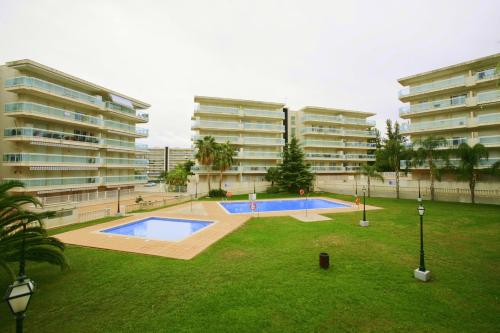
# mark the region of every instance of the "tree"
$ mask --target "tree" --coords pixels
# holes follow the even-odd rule
[[[449,167],[449,151],[446,147],[448,142],[444,138],[431,135],[424,139],[417,140],[415,143],[418,147],[415,152],[413,160],[418,165],[422,165],[427,164],[429,170],[430,188],[431,200],[435,200],[435,179],[440,180],[442,170]]]
[[[199,163],[209,168],[211,167],[214,161],[215,156],[216,152],[217,144],[215,141],[214,137],[210,136],[206,136],[202,139],[198,139],[195,143],[195,145],[197,152],[195,156]],[[207,178],[209,192],[211,190],[210,177],[210,173],[207,173]]]
[[[383,181],[384,181],[384,176],[383,178],[382,174],[378,173],[376,169],[376,165],[373,165],[363,164],[359,172],[367,177],[368,196],[370,199],[370,187],[371,181],[370,183],[371,178],[377,178]]]
[[[231,142],[227,142],[223,144],[216,144],[214,163],[214,167],[220,172],[219,185],[219,190],[222,190],[222,185],[223,173],[227,170],[232,166],[234,162],[233,158],[235,154],[235,150],[234,146],[229,143]]]
[[[13,272],[8,264],[14,262],[25,262],[22,260],[22,245],[24,240],[24,259],[29,261],[44,262],[57,265],[62,269],[66,269],[69,266],[63,252],[65,247],[63,243],[56,238],[48,236],[43,224],[44,219],[55,215],[55,212],[47,211],[39,213],[33,212],[23,208],[30,203],[36,207],[43,207],[38,199],[30,195],[14,195],[7,192],[16,187],[24,187],[24,183],[17,181],[6,181],[0,185],[0,267],[2,267],[12,276],[14,276]]]
[[[282,162],[279,166],[279,171],[281,176],[278,181],[278,184],[285,190],[291,193],[295,193],[300,189],[310,190],[314,176],[309,170],[310,166],[304,162],[304,154],[299,145],[299,141],[294,136],[290,142],[285,145],[284,149]]]
[[[265,176],[265,180],[271,182],[271,188],[274,188],[274,183],[279,181],[280,177],[280,169],[277,167],[269,167]]]
[[[166,183],[173,186],[186,186],[188,181],[188,174],[184,167],[181,165],[177,165],[176,168],[168,172],[166,177],[165,180]]]
[[[458,178],[461,180],[468,181],[471,197],[471,201],[474,205],[475,201],[475,188],[479,172],[478,167],[482,158],[486,158],[487,159],[489,155],[487,149],[481,144],[476,144],[472,147],[465,143],[461,143],[458,147],[454,152],[460,159],[459,165],[457,169],[458,171]]]
[[[188,175],[189,176],[191,176],[195,174],[191,171],[192,167],[196,164],[192,161],[190,160],[186,160],[182,165],[183,167],[186,171]]]

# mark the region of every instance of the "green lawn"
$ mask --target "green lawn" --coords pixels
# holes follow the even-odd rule
[[[500,332],[500,206],[425,202],[426,264],[433,274],[432,283],[421,283],[413,279],[413,270],[418,266],[419,244],[417,205],[415,200],[372,199],[368,202],[386,209],[368,212],[369,228],[358,227],[360,213],[332,214],[333,222],[302,223],[290,218],[255,218],[190,261],[183,261],[102,250],[68,246],[67,253],[72,269],[63,274],[48,265],[28,264],[27,272],[37,283],[39,288],[30,305],[25,324],[26,332],[352,332]],[[0,307],[0,332],[14,332],[14,321],[4,302]],[[318,254],[324,251],[330,253],[332,266],[327,272],[318,268]],[[335,197],[353,201],[352,197],[336,195]],[[8,281],[2,276],[0,285],[5,286]]]

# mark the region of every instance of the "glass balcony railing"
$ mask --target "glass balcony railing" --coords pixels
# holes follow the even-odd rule
[[[70,186],[91,184],[98,185],[100,181],[99,177],[90,176],[92,177],[70,177],[36,178],[7,178],[4,180],[16,180],[20,181],[24,183],[26,188],[37,187],[63,187]]]
[[[98,157],[88,156],[61,155],[53,154],[47,154],[25,153],[19,153],[15,154],[3,154],[3,162],[8,163],[23,163],[21,162],[31,163],[33,162],[38,163],[51,164],[49,163],[62,164],[82,164],[97,165],[102,163],[102,159]]]
[[[22,76],[6,80],[5,85],[6,88],[25,86],[31,87],[45,91],[49,93],[83,102],[94,105],[100,108],[104,108],[104,103],[101,96],[94,96],[84,93],[68,88],[46,81],[32,77]]]
[[[147,182],[147,175],[120,175],[118,176],[107,176],[103,177],[103,182],[106,184],[128,183],[138,183]]]
[[[331,147],[336,147],[340,148],[345,147],[359,148],[366,149],[372,149],[376,148],[376,144],[374,143],[360,142],[349,142],[337,141],[315,140],[304,140],[303,142],[303,146],[308,146]]]
[[[261,144],[280,145],[284,145],[285,141],[284,139],[278,138],[271,138],[251,137],[244,137],[243,139],[243,143],[246,144]]]
[[[477,95],[477,102],[478,104],[491,102],[500,101],[500,90],[491,90],[493,91],[479,92]]]
[[[211,166],[200,165],[196,165],[191,168],[191,171],[196,172],[219,172]],[[227,170],[224,172],[236,172],[240,171],[240,167],[238,166],[232,166]]]
[[[400,115],[402,115],[422,112],[452,107],[466,106],[466,96],[458,96],[456,97],[428,102],[421,103],[403,106],[399,110]]]
[[[430,121],[409,124],[407,123],[401,124],[401,132],[404,133],[419,131],[432,129],[447,128],[451,128],[465,126],[467,125],[467,117],[462,117],[460,118],[455,118],[442,120]]]
[[[229,141],[229,142],[234,144],[239,143],[241,142],[240,137],[236,136],[212,136],[218,144],[219,143],[225,143]],[[195,141],[202,139],[206,136],[204,135],[195,135],[191,138]]]
[[[143,136],[147,136],[148,134],[148,130],[143,128],[141,128],[131,125],[125,123],[121,123],[116,121],[109,120],[105,120],[105,126],[111,129],[129,133]]]
[[[87,143],[96,144],[101,144],[101,139],[97,137],[54,131],[40,129],[34,128],[8,128],[4,130],[4,137],[21,137],[40,138],[58,140]]]
[[[480,143],[486,146],[493,145],[500,145],[500,135],[496,136],[489,136],[479,137],[479,143]]]
[[[450,88],[457,86],[461,86],[465,85],[466,79],[465,75],[460,75],[462,76],[458,76],[443,80],[436,81],[415,86],[411,86],[403,89],[399,91],[399,97],[402,97],[410,95],[418,94],[435,90],[440,90]]]
[[[485,80],[494,78],[499,76],[498,72],[497,74],[495,68],[491,68],[491,69],[484,70],[476,73],[475,77],[477,81]]]
[[[281,158],[281,153],[279,152],[275,152],[255,151],[241,151],[243,152],[238,152],[237,156],[245,158],[245,157],[252,158],[266,158],[277,159]]]
[[[237,108],[232,107],[216,106],[200,105],[199,107],[195,109],[195,113],[206,113],[223,114],[234,115],[238,115],[240,110]]]
[[[242,172],[267,172],[267,170],[271,167],[269,166],[241,166]]]
[[[311,171],[314,172],[342,172],[346,170],[345,167],[341,166],[311,166]]]
[[[340,154],[322,153],[318,153],[312,152],[314,153],[305,153],[305,157],[308,158],[332,159],[343,160],[373,160],[375,159],[375,155],[371,154]]]
[[[119,165],[135,165],[139,166],[148,165],[148,160],[146,159],[137,159],[119,158],[106,158],[104,159],[106,164]]]
[[[304,115],[303,120],[304,122],[309,121],[332,122],[344,124],[362,125],[371,126],[375,126],[376,122],[375,121],[358,118],[345,117],[341,116],[316,115]]]
[[[193,122],[193,128],[203,127],[204,128],[213,128],[232,129],[237,129],[241,128],[241,124],[238,122],[234,122],[214,121],[201,120],[197,120]]]
[[[283,119],[285,118],[284,112],[281,110],[274,111],[257,109],[244,109],[244,115],[246,116],[250,116],[269,117]]]
[[[136,148],[136,144],[133,142],[124,141],[120,140],[112,139],[103,139],[105,145],[120,148],[130,149],[132,150]]]
[[[27,102],[17,102],[15,103],[9,103],[5,104],[5,112],[10,114],[21,113],[28,113],[36,115],[45,115],[51,117],[57,118],[62,120],[66,120],[98,126],[102,126],[104,122],[100,118],[84,114],[51,107],[39,104]]]
[[[459,167],[460,165],[461,159],[457,159],[455,158],[453,159],[449,159],[448,162],[447,162],[443,160],[435,160],[433,163],[438,167],[443,167],[447,166],[452,167]],[[485,158],[481,158],[479,162],[479,167],[482,168],[489,168],[495,163],[499,161],[500,161],[500,158],[491,158],[487,159]],[[423,163],[415,165],[411,164],[410,168],[422,169],[426,169],[429,168],[429,164],[426,162]],[[400,167],[405,169],[407,165],[407,161],[401,161],[400,163]]]
[[[135,149],[138,150],[146,150],[148,149],[148,145],[147,144],[139,143],[135,143]]]
[[[108,101],[109,102],[105,102],[105,104],[106,108],[112,110],[120,112],[125,113],[132,116],[136,116],[136,111],[133,109]]]
[[[481,124],[490,123],[499,123],[500,121],[500,113],[494,113],[490,114],[486,114],[477,116],[476,119],[477,123]]]
[[[255,129],[262,130],[275,131],[279,131],[283,132],[285,129],[286,128],[282,125],[271,124],[253,123],[243,123],[243,128],[246,129]]]
[[[373,137],[377,134],[373,131],[357,130],[349,130],[333,128],[310,127],[305,127],[300,131],[304,134],[331,134],[359,136],[366,136]]]

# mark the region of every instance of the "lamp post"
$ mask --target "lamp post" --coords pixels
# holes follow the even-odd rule
[[[366,227],[369,225],[369,221],[366,220],[366,187],[364,186],[362,187],[363,197],[363,218],[360,222],[360,226],[365,227]]]
[[[16,316],[16,332],[19,333],[23,332],[23,322],[28,305],[32,295],[35,289],[35,285],[33,281],[26,277],[25,272],[25,237],[26,225],[23,223],[23,235],[19,272],[18,278],[13,284],[9,286],[5,294],[4,298],[7,302],[11,311]]]
[[[420,219],[420,257],[419,268],[414,271],[414,277],[419,280],[426,282],[430,280],[430,271],[426,270],[425,263],[424,251],[423,228],[423,218],[425,211],[420,194],[418,199],[419,205],[417,209]]]
[[[120,213],[120,192],[121,188],[119,186],[117,189],[117,215],[120,215],[121,211]]]

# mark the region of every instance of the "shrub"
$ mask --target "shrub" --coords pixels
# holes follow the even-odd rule
[[[209,191],[209,197],[225,197],[227,192],[228,191],[226,191],[222,189],[213,189]]]
[[[135,200],[136,204],[137,204],[143,201],[143,200],[142,196],[138,196]]]
[[[278,193],[280,192],[280,188],[277,186],[269,186],[266,190],[267,193]]]

